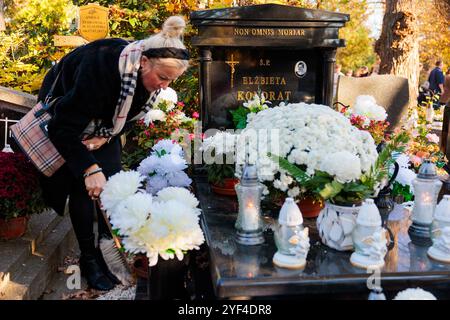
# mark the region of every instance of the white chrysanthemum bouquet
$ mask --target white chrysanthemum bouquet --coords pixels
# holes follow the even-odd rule
[[[386,172],[386,159],[379,157],[373,138],[369,133],[352,126],[349,120],[342,114],[324,105],[300,103],[287,104],[283,103],[274,108],[262,110],[249,119],[247,126],[240,135],[237,144],[237,158],[236,175],[240,176],[242,169],[242,164],[246,162],[256,163],[260,181],[268,187],[264,194],[275,192],[283,193],[291,197],[301,197],[305,195],[319,196],[324,199],[337,203],[358,203],[379,187],[380,180]],[[402,137],[401,141],[396,140],[383,154],[384,158],[403,141]]]
[[[177,257],[180,261],[188,250],[198,249],[204,241],[204,236],[199,224],[200,209],[198,208],[199,202],[191,192],[184,188],[174,187],[168,187],[161,190],[154,196],[144,191],[142,184],[146,178],[135,171],[126,172],[122,171],[109,178],[100,197],[103,207],[106,211],[112,225],[119,233],[124,247],[127,252],[135,254],[140,253],[145,253],[149,259],[149,266],[156,265],[159,256],[165,260]]]
[[[169,186],[182,187],[187,187],[193,182],[183,170],[187,168],[187,163],[183,156],[183,151],[179,144],[171,140],[160,140],[156,145],[154,145],[149,156],[143,160],[141,162],[137,170],[141,175],[145,177],[146,183],[146,188],[147,192],[154,195],[159,191]]]

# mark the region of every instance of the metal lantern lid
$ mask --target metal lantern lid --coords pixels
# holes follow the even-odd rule
[[[444,195],[443,199],[442,199],[436,207],[434,215],[434,219],[440,221],[446,222],[450,222],[450,195]]]
[[[359,225],[366,226],[370,227],[381,226],[382,222],[380,214],[378,209],[376,205],[375,204],[373,199],[367,199],[363,202],[362,206],[359,211],[358,214],[356,222]]]
[[[418,172],[417,178],[424,179],[428,179],[430,180],[437,179],[438,176],[437,175],[436,166],[428,159],[426,159],[422,164],[419,169],[419,174]]]
[[[241,186],[245,186],[249,187],[252,186],[257,186],[258,184],[258,180],[257,169],[256,165],[248,164],[247,163],[244,167],[242,175],[240,182]]]
[[[302,214],[297,204],[295,203],[293,198],[289,197],[287,198],[286,198],[284,203],[280,211],[278,221],[280,225],[285,225],[291,227],[301,225],[303,224],[303,219]]]

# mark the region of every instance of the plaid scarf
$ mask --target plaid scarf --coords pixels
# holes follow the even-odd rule
[[[92,120],[84,131],[82,136],[87,137],[98,136],[108,138],[119,134],[125,125],[127,116],[130,110],[138,78],[138,71],[140,67],[140,61],[143,50],[143,41],[135,41],[126,46],[121,52],[119,60],[119,70],[121,77],[121,89],[115,112],[113,119],[113,128],[107,128],[102,125],[102,121],[98,119]],[[145,112],[151,109],[151,106],[155,101],[160,89],[151,93],[150,97],[142,109]]]

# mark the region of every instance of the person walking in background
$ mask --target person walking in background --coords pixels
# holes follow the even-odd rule
[[[443,62],[442,60],[438,60],[435,65],[435,67],[430,73],[428,79],[428,80],[430,84],[429,90],[430,88],[435,94],[439,94],[439,95],[443,92],[444,88],[443,88],[445,77],[444,79],[443,68]]]
[[[359,77],[366,77],[370,75],[369,72],[369,68],[366,66],[364,66],[360,68],[360,73]]]
[[[353,75],[353,71],[354,70],[350,69],[345,73],[345,76],[350,77],[354,76]]]

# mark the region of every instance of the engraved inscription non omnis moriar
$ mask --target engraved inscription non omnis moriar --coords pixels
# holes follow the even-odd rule
[[[237,27],[239,28],[234,28],[234,33],[233,31],[234,36],[268,36],[287,37],[292,36],[296,37],[301,36],[305,36],[305,29],[281,28],[243,28]]]

